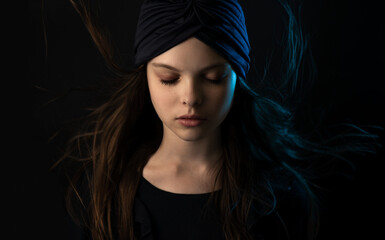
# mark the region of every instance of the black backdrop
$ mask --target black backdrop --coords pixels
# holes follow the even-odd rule
[[[28,77],[30,81],[29,90],[33,94],[32,109],[32,120],[26,125],[32,132],[24,141],[26,147],[19,149],[17,154],[23,161],[18,161],[17,176],[13,178],[13,215],[12,220],[15,239],[69,239],[74,228],[64,210],[63,193],[63,184],[60,171],[48,171],[58,153],[57,148],[65,137],[58,138],[50,144],[46,142],[55,131],[69,123],[71,119],[85,114],[83,108],[98,103],[98,94],[83,89],[102,85],[107,72],[99,55],[79,17],[67,1],[45,1],[29,0],[28,5],[28,28],[30,41],[28,47]],[[318,69],[318,81],[308,100],[312,107],[306,110],[316,112],[320,109],[328,109],[328,113],[324,117],[326,123],[336,123],[347,120],[360,125],[374,124],[384,126],[385,120],[383,113],[385,106],[384,86],[385,74],[384,24],[379,4],[352,0],[320,1],[304,1],[303,16],[304,32],[310,34],[311,44]],[[373,239],[380,235],[383,224],[382,169],[381,164],[385,156],[381,147],[378,154],[366,156],[358,162],[356,173],[351,181],[330,182],[331,189],[322,196],[323,206],[321,226],[321,239]],[[122,60],[128,65],[132,63],[132,46],[135,27],[140,1],[121,1],[102,5],[103,17],[108,20],[115,43],[119,47]],[[265,33],[271,33],[273,28],[279,23],[277,12],[268,1],[240,1],[244,8],[250,39],[255,52],[263,51],[264,45],[269,46],[270,42]]]

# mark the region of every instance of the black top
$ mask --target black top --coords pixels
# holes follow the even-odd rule
[[[180,194],[168,192],[160,189],[154,186],[141,176],[134,202],[134,230],[137,240],[161,240],[165,239],[170,240],[176,239],[193,240],[224,240],[224,235],[218,215],[214,210],[214,207],[206,204],[208,200],[210,193],[198,194]],[[260,216],[255,211],[250,213],[247,223],[248,228],[254,240],[305,240],[306,218],[307,211],[306,196],[300,183],[293,181],[287,181],[278,188],[275,189],[275,195],[277,200],[275,210],[266,216]],[[71,239],[91,240],[90,233],[86,230],[81,230],[73,233]]]
[[[194,240],[225,240],[219,217],[212,206],[206,205],[210,193],[196,194],[181,194],[168,192],[160,189],[154,186],[141,176],[134,207],[135,227],[135,234],[139,240],[171,240],[175,239]],[[266,216],[258,216],[255,212],[250,215],[248,221],[249,231],[255,240],[285,240],[289,239],[298,240],[306,239],[304,231],[306,225],[304,218],[306,211],[306,204],[303,191],[299,187],[299,183],[292,182],[277,192],[277,203],[275,211]]]
[[[141,177],[137,193],[137,198],[135,204],[142,204],[147,211],[151,226],[151,234],[154,239],[161,240],[171,240],[176,239],[193,240],[197,239],[202,240],[206,240],[224,239],[224,235],[218,217],[206,204],[208,200],[210,193],[196,194],[183,194],[173,193],[159,189],[146,180],[144,177]]]

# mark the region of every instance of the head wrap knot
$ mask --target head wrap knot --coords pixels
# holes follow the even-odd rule
[[[134,45],[135,63],[136,67],[148,61],[191,37],[195,37],[211,47],[228,60],[238,75],[245,78],[250,66],[250,60],[249,56],[250,48],[244,15],[242,9],[237,0],[144,0],[140,12],[136,31]]]

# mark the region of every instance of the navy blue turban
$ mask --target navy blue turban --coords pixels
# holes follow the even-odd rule
[[[195,37],[215,50],[229,61],[232,67],[237,74],[245,79],[250,67],[250,56],[249,58],[250,46],[243,11],[237,0],[144,0],[141,7],[136,32],[134,46],[135,62],[135,66],[139,66],[191,37]]]

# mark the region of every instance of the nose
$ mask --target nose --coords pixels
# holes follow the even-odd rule
[[[203,101],[203,93],[201,84],[197,78],[188,78],[190,79],[185,79],[184,84],[183,94],[182,94],[181,98],[183,105],[186,105],[190,107],[195,107],[201,105]]]

